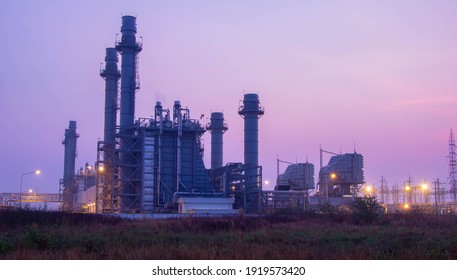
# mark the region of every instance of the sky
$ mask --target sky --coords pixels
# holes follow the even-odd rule
[[[23,189],[34,188],[41,192],[57,192],[63,173],[63,136],[70,120],[76,120],[79,129],[77,167],[96,162],[96,142],[103,137],[104,82],[99,75],[100,63],[104,62],[105,48],[113,46],[120,29],[122,15],[137,16],[138,36],[142,36],[143,50],[139,55],[141,88],[136,97],[136,117],[151,117],[156,101],[161,101],[165,107],[172,107],[175,99],[190,109],[191,117],[198,119],[202,113],[209,118],[211,112],[222,111],[230,128],[224,135],[224,162],[243,162],[243,119],[236,113],[244,93],[257,92],[266,114],[259,120],[259,162],[263,167],[263,178],[274,182],[276,178],[276,158],[292,162],[312,162],[319,169],[319,144],[326,150],[343,153],[356,151],[364,156],[366,183],[378,185],[383,175],[390,186],[396,183],[402,184],[411,176],[415,182],[440,180],[446,181],[449,173],[447,160],[449,131],[457,128],[457,31],[457,1],[449,0],[324,1],[212,0],[138,1],[50,1],[3,0],[0,5],[0,53],[2,57],[0,64],[0,192],[18,192],[21,174],[40,168],[41,174],[23,176]],[[210,134],[204,133],[205,165],[210,166]],[[324,155],[324,165],[329,159],[329,155]],[[282,163],[281,172],[287,167]]]

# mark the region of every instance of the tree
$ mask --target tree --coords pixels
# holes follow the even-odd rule
[[[380,216],[384,214],[384,209],[377,201],[376,197],[372,196],[366,196],[364,197],[359,197],[355,199],[351,205],[354,211],[353,213],[355,218],[360,221],[367,223],[371,223],[377,220]]]

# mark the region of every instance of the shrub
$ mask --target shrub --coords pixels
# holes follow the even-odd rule
[[[331,204],[329,202],[325,202],[327,203],[321,204],[318,207],[318,213],[326,215],[335,215],[337,213],[337,209]]]
[[[364,197],[360,197],[355,199],[352,204],[354,218],[358,221],[366,223],[372,223],[377,220],[380,216],[384,214],[384,209],[377,201],[376,197],[370,196],[366,196]]]

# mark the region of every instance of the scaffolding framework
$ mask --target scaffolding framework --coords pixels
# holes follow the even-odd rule
[[[274,211],[278,209],[296,209],[304,211],[307,203],[308,203],[308,191],[280,191],[274,190],[276,191],[262,191],[262,204],[263,210],[267,212]]]
[[[119,190],[118,173],[119,175],[118,166],[118,157],[111,146],[107,145],[103,141],[99,141],[97,149],[97,158],[96,169],[98,173],[97,179],[96,200],[96,213],[116,213],[120,208],[118,194]]]

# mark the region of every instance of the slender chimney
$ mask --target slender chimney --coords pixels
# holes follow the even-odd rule
[[[77,133],[77,128],[76,121],[69,121],[69,128],[65,130],[65,137],[62,143],[64,146],[64,171],[63,178],[64,188],[70,187],[73,179],[75,176],[75,162],[77,155],[77,139],[79,136]]]
[[[245,184],[248,186],[255,186],[257,183],[258,171],[257,173],[258,163],[258,120],[264,113],[264,109],[260,105],[258,94],[250,93],[244,95],[243,106],[241,106],[239,110],[239,114],[244,118],[244,163],[246,167],[246,179]]]
[[[264,109],[260,105],[258,94],[250,93],[244,95],[243,105],[239,109],[239,115],[244,118],[244,158],[245,178],[244,187],[246,199],[245,206],[245,210],[248,212],[257,212],[260,208],[260,193],[262,189],[262,186],[260,170],[258,162],[258,120],[264,113]]]
[[[118,96],[118,81],[120,77],[120,73],[118,70],[117,61],[118,63],[118,56],[115,48],[106,48],[105,65],[105,69],[101,70],[100,76],[104,78],[105,82],[105,105],[104,128],[104,138],[105,146],[110,147],[110,150],[114,148],[117,118],[117,112],[118,106],[117,102]]]
[[[133,144],[131,137],[133,133],[132,129],[134,124],[135,108],[135,93],[139,86],[137,82],[137,71],[138,67],[137,54],[142,50],[142,46],[136,40],[136,18],[132,16],[123,16],[121,30],[122,35],[121,41],[117,43],[116,49],[121,55],[121,83],[120,92],[121,98],[120,102],[119,143],[119,174],[120,178],[119,201],[120,212],[140,210],[139,199],[141,186],[139,182],[131,182],[134,171],[134,167],[137,163],[135,158],[132,154]]]
[[[210,122],[207,126],[207,130],[211,133],[211,169],[215,169],[219,168],[223,166],[223,135],[228,128],[224,120],[224,116],[222,112],[211,112]]]
[[[135,96],[135,92],[139,87],[137,80],[137,54],[142,50],[142,46],[136,41],[136,18],[132,16],[123,16],[121,30],[122,35],[121,40],[116,46],[116,50],[122,55],[121,64],[121,93],[120,116],[120,125],[121,129],[130,127],[134,124]]]

